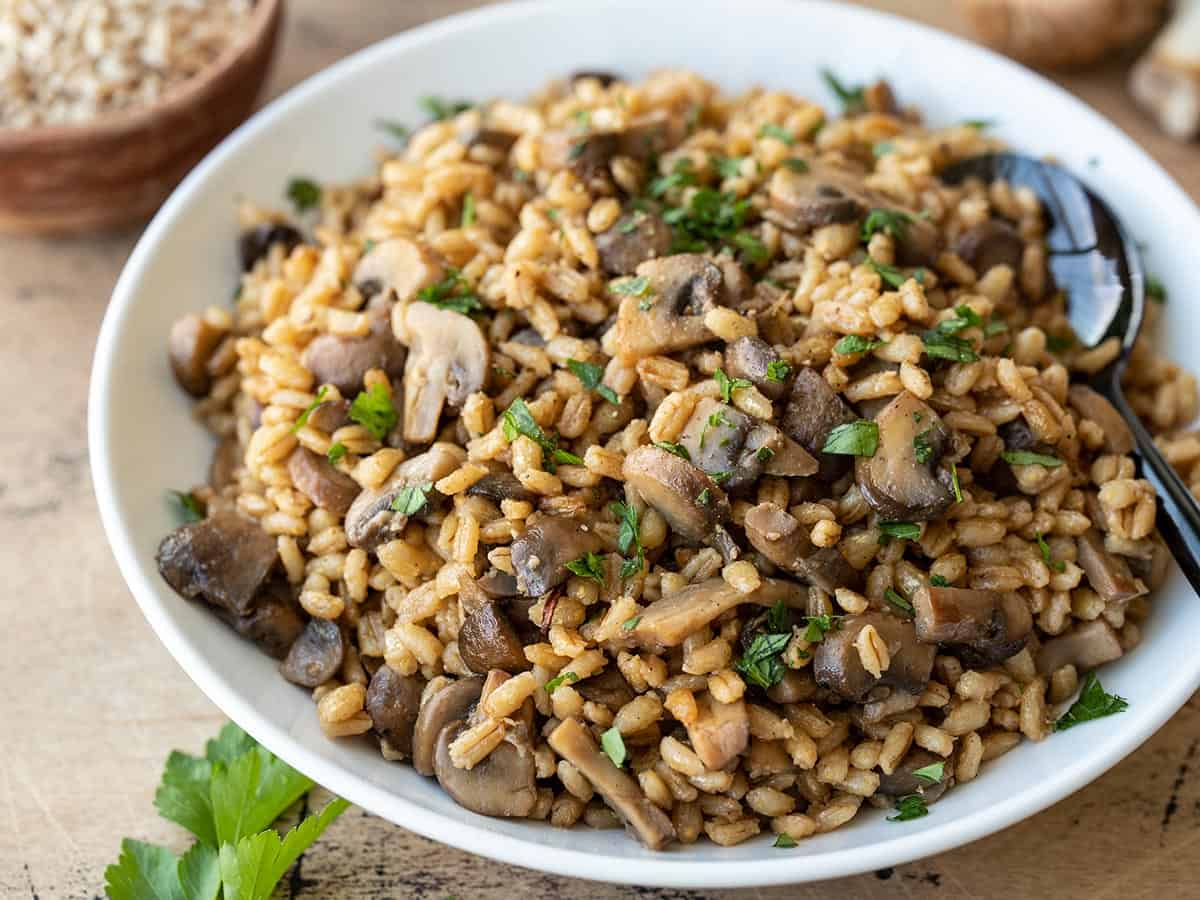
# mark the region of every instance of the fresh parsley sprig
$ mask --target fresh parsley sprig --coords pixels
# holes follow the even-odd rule
[[[546,460],[551,467],[560,464],[583,465],[583,460],[575,454],[559,448],[557,436],[548,436],[534,418],[523,398],[516,397],[502,416],[502,430],[509,443],[522,435],[532,440],[542,448],[546,455]]]
[[[610,504],[610,509],[619,522],[618,541],[618,548],[625,558],[620,570],[620,578],[625,579],[641,571],[645,565],[644,549],[641,542],[639,516],[635,506],[619,501],[615,501]],[[631,550],[635,552],[630,556]]]
[[[1105,692],[1099,680],[1094,672],[1090,672],[1087,676],[1078,698],[1063,716],[1058,719],[1053,726],[1055,731],[1062,731],[1083,723],[1122,712],[1128,708],[1128,701],[1122,697]]]
[[[567,367],[580,381],[586,389],[594,392],[613,405],[620,405],[620,398],[613,389],[602,383],[604,372],[604,367],[598,364],[576,360],[572,358],[567,361]]]

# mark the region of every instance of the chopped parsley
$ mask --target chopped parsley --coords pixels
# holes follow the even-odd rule
[[[199,500],[190,492],[183,492],[171,490],[167,494],[175,502],[180,518],[186,523],[198,522],[204,518],[204,510]]]
[[[717,156],[713,161],[713,166],[718,175],[722,178],[734,178],[741,176],[741,167],[746,158],[726,157]]]
[[[551,679],[546,683],[545,688],[547,694],[551,694],[559,687],[566,683],[573,683],[578,681],[579,677],[577,673],[570,671],[566,671]]]
[[[967,119],[962,122],[961,125],[977,130],[985,130],[995,126],[995,120],[989,119]]]
[[[593,580],[603,587],[606,583],[603,557],[598,554],[589,551],[578,558],[566,563],[566,568],[575,575]]]
[[[664,222],[673,228],[674,236],[671,252],[706,252],[713,243],[724,243],[732,240],[744,227],[751,202],[749,198],[739,199],[735,194],[719,192],[711,188],[703,187],[694,192],[687,206],[669,208],[663,215]]]
[[[936,331],[927,332],[923,337],[925,354],[931,358],[945,359],[957,362],[968,363],[977,361],[979,358],[971,343],[965,339]]]
[[[791,366],[786,362],[782,360],[773,360],[768,363],[766,371],[766,378],[770,381],[781,383],[785,381],[791,373]]]
[[[347,453],[347,447],[341,442],[337,442],[331,445],[326,455],[329,462],[336,465]]]
[[[842,105],[843,116],[852,116],[866,111],[865,89],[863,85],[845,85],[829,68],[823,68],[820,75]]]
[[[1166,303],[1168,296],[1167,291],[1161,280],[1153,276],[1147,276],[1145,280],[1145,290],[1146,296],[1154,302],[1161,304]]]
[[[870,340],[858,335],[846,335],[835,344],[833,349],[835,353],[846,354],[865,353],[882,346],[885,342],[877,340]]]
[[[708,506],[711,501],[711,490],[706,487],[697,495],[696,500],[697,503],[703,506]]]
[[[723,409],[718,409],[708,417],[701,431],[699,438],[699,446],[703,449],[709,429],[723,426],[732,428],[733,426],[729,420],[725,418]]]
[[[369,390],[360,392],[351,404],[349,411],[350,419],[366,428],[376,440],[382,441],[395,426],[398,418],[390,393],[383,385],[378,383],[372,385]]]
[[[615,405],[620,405],[620,399],[613,389],[601,383],[605,368],[599,364],[578,361],[572,358],[567,361],[568,368],[580,381],[587,390],[594,391],[605,400]]]
[[[906,234],[908,225],[913,221],[913,217],[904,211],[879,208],[872,208],[862,224],[860,238],[865,244],[877,232],[882,232],[897,240],[903,240]]]
[[[928,814],[928,810],[924,800],[919,794],[910,794],[898,798],[895,805],[896,815],[887,817],[888,821],[902,822],[920,818]]]
[[[874,144],[872,148],[872,153],[876,158],[880,158],[894,152],[896,148],[894,141],[881,141]]]
[[[691,458],[688,449],[681,444],[665,441],[654,441],[654,446],[664,450],[690,462]]]
[[[760,462],[766,463],[775,455],[775,451],[771,447],[763,446],[756,451],[755,455],[756,459]]]
[[[718,471],[716,472],[707,473],[712,481],[717,484],[722,484],[733,476],[733,471]]]
[[[697,185],[697,178],[691,159],[686,156],[677,160],[671,173],[654,178],[649,185],[647,191],[652,198],[660,198],[673,190]]]
[[[583,461],[579,456],[561,449],[557,445],[557,436],[553,437],[547,436],[535,419],[523,398],[517,396],[504,412],[502,418],[502,431],[509,442],[515,441],[517,436],[522,435],[537,443],[549,457],[550,466],[558,464],[582,465]]]
[[[467,191],[463,196],[460,224],[461,228],[468,228],[474,225],[476,220],[476,208],[474,196],[471,191]]]
[[[1000,457],[1011,465],[1039,465],[1050,468],[1062,466],[1064,462],[1055,456],[1028,451],[1016,450],[1012,451],[1003,451]]]
[[[428,504],[428,496],[433,487],[432,482],[405,486],[397,495],[389,506],[391,510],[406,516],[414,515],[423,509]]]
[[[449,101],[439,97],[430,95],[420,98],[419,103],[422,108],[430,117],[434,121],[444,121],[472,108],[475,104],[466,100]]]
[[[623,580],[643,570],[645,562],[644,549],[641,544],[638,511],[633,505],[615,500],[609,507],[620,524],[618,534],[618,549],[626,558],[620,570],[620,575]],[[631,549],[636,551],[631,558],[630,554]]]
[[[935,784],[941,781],[944,776],[945,765],[944,761],[937,761],[919,769],[913,771],[913,775],[917,778],[924,780],[931,784]]]
[[[627,750],[620,732],[616,726],[610,728],[601,735],[600,743],[604,752],[616,767],[621,768],[627,759]]]
[[[820,642],[830,631],[837,630],[840,626],[840,617],[827,614],[822,614],[808,617],[805,629],[802,635],[803,639],[810,644]]]
[[[927,430],[920,433],[913,438],[914,453],[917,463],[922,464],[926,464],[932,459],[934,452],[933,448],[930,444],[928,438],[930,430]]]
[[[790,849],[798,846],[797,842],[790,836],[784,833],[779,833],[772,845],[774,848]]]
[[[319,390],[313,402],[306,407],[297,419],[291,430],[293,435],[306,425],[311,414],[323,401],[328,391],[328,387],[323,385]]]
[[[752,381],[742,378],[730,378],[719,366],[714,372],[713,377],[718,386],[722,400],[726,403],[732,403],[734,391],[753,387]]]
[[[878,522],[878,526],[880,533],[890,538],[908,540],[918,540],[921,535],[921,526],[915,523],[898,521]]]
[[[1128,701],[1119,696],[1105,693],[1095,673],[1091,672],[1087,676],[1078,698],[1071,706],[1066,713],[1055,722],[1053,727],[1055,731],[1061,731],[1086,722],[1122,712],[1128,708]]]
[[[1003,333],[1008,330],[1008,324],[1002,320],[993,317],[984,325],[984,334],[985,338],[990,338]]]
[[[929,582],[932,587],[948,587],[949,583],[947,579],[940,575],[935,574],[930,577]]]
[[[749,231],[744,230],[738,232],[733,235],[730,242],[741,253],[743,260],[753,265],[759,265],[767,261],[770,256],[770,252],[758,236]]]
[[[981,316],[968,306],[963,303],[955,308],[955,316],[944,320],[938,323],[934,330],[937,334],[946,335],[954,335],[969,327],[984,327],[984,322]]]
[[[620,280],[609,284],[608,291],[613,294],[638,297],[652,295],[653,291],[650,286],[649,279],[643,276]]]
[[[959,503],[963,502],[963,496],[956,464],[950,464],[950,470],[952,482],[952,487],[955,498],[955,502]]]
[[[640,614],[627,620],[622,624],[621,629],[624,631],[631,631],[635,629],[640,622],[642,617]]]
[[[885,599],[896,608],[908,614],[914,614],[914,608],[907,598],[893,588],[887,588],[884,592]]]
[[[768,631],[774,633],[787,633],[790,629],[790,617],[787,606],[781,598],[771,608],[768,612],[766,619]]]
[[[379,119],[375,121],[376,127],[388,133],[402,143],[407,142],[411,134],[411,128],[403,123],[392,120]]]
[[[758,138],[772,138],[780,141],[789,146],[793,146],[796,141],[795,136],[789,131],[781,126],[771,123],[767,123],[762,126],[758,134]]]
[[[1049,546],[1041,532],[1035,532],[1035,538],[1043,561],[1057,572],[1061,573],[1065,571],[1066,565],[1064,560],[1054,560]]]
[[[783,161],[782,165],[791,170],[800,173],[808,172],[810,168],[809,164],[806,160],[799,158],[788,158]]]
[[[286,190],[286,195],[298,212],[302,213],[319,205],[322,193],[319,185],[314,181],[305,177],[293,177],[288,183]]]
[[[590,128],[591,120],[591,111],[586,109],[580,109],[575,111],[572,115],[581,130],[585,131]]]
[[[778,684],[783,678],[785,667],[780,656],[792,637],[790,633],[765,634],[759,633],[753,640],[734,667],[747,683],[766,689]]]
[[[894,288],[899,288],[911,278],[915,280],[920,284],[924,282],[924,269],[917,269],[910,275],[906,274],[899,268],[879,262],[868,256],[864,260],[864,264],[877,273],[885,283]]]
[[[873,457],[878,447],[879,437],[878,425],[874,421],[866,420],[860,420],[840,425],[831,430],[822,449],[823,453],[869,457]]]
[[[467,315],[483,310],[483,306],[479,299],[467,289],[466,283],[458,269],[449,268],[445,278],[418,291],[417,298],[436,307]]]

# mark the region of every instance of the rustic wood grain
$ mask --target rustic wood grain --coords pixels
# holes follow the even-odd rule
[[[5,614],[0,638],[0,897],[89,899],[102,893],[103,867],[115,860],[122,835],[183,847],[186,835],[154,814],[151,796],[170,749],[197,751],[223,719],[158,644],[121,581],[99,525],[86,462],[85,397],[94,339],[109,292],[137,233],[127,231],[84,240],[0,239],[0,482],[0,566]],[[738,892],[687,892],[614,887],[540,875],[450,850],[355,809],[343,816],[299,865],[280,893],[285,897],[413,898],[477,900],[579,898],[839,898],[845,900],[1056,897],[1065,900],[1138,900],[1200,896],[1196,862],[1200,841],[1200,703],[1198,696],[1140,750],[1088,788],[1028,821],[965,848],[891,870],[817,885]],[[275,93],[345,54],[402,28],[473,5],[465,0],[338,0],[293,0],[270,92]],[[1073,75],[1063,81],[1141,141],[1193,194],[1200,197],[1200,150],[1172,143],[1153,132],[1124,95],[1119,66],[1097,73]],[[886,0],[871,3],[951,28],[957,24],[942,2]]]

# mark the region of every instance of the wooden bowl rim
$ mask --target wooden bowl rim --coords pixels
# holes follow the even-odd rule
[[[68,125],[41,125],[28,128],[0,128],[0,151],[26,151],[42,145],[73,141],[85,142],[100,137],[113,137],[145,127],[163,115],[188,108],[202,99],[212,83],[242,62],[248,51],[260,44],[277,23],[284,0],[256,0],[243,36],[235,40],[204,69],[149,106],[138,106],[86,122]]]

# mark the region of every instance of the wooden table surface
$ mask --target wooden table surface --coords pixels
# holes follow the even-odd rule
[[[0,897],[87,898],[103,893],[103,867],[116,858],[122,835],[183,848],[184,832],[156,817],[151,800],[164,760],[173,747],[197,752],[224,718],[182,672],[152,634],[118,574],[99,522],[88,471],[85,422],[88,375],[95,336],[112,286],[140,228],[100,237],[64,240],[0,239],[0,393],[6,398],[0,428],[0,572],[4,573],[0,666]],[[510,898],[732,898],[1041,897],[1094,900],[1200,896],[1200,779],[1190,777],[1200,765],[1200,694],[1140,750],[1086,789],[1018,826],[945,855],[854,878],[794,888],[710,893],[623,888],[540,875],[446,848],[352,808],[308,854],[280,894],[292,897]],[[270,89],[273,95],[351,51],[404,28],[477,4],[467,0],[294,0]],[[1177,145],[1158,135],[1132,107],[1122,87],[1121,65],[1064,78],[1062,82],[1139,140],[1192,194],[1200,198],[1200,148]],[[954,30],[962,28],[942,0],[886,0],[871,3]]]

